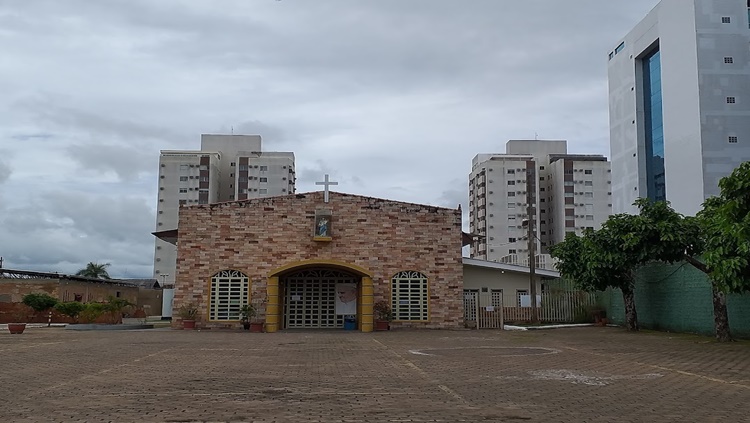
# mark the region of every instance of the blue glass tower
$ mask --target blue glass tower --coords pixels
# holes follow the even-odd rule
[[[664,146],[662,100],[660,53],[658,49],[642,59],[642,65],[645,125],[646,168],[647,184],[647,197],[654,201],[666,201],[665,171],[664,162]]]

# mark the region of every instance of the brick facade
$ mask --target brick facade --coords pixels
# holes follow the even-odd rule
[[[390,281],[392,276],[401,271],[418,271],[427,276],[429,285],[429,320],[424,322],[393,322],[391,327],[456,328],[463,326],[461,230],[461,211],[457,210],[330,192],[330,203],[323,203],[323,192],[204,205],[181,207],[179,221],[178,266],[175,288],[174,311],[189,302],[196,303],[201,311],[196,319],[198,327],[223,326],[207,321],[210,277],[222,270],[239,270],[249,277],[251,285],[251,300],[266,298],[268,279],[276,269],[309,260],[331,261],[345,263],[365,269],[372,275],[375,302],[382,299],[390,301]],[[328,242],[313,241],[313,229],[316,210],[330,211],[332,240]],[[173,327],[181,327],[180,319],[174,318]]]

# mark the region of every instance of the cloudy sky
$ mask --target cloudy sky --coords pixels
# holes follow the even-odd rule
[[[605,1],[601,0],[313,0],[192,1],[184,0],[34,1],[0,0],[0,252],[7,268],[75,273],[89,261],[111,262],[110,274],[120,277],[151,277],[159,149],[199,149],[200,133],[262,134],[265,150],[295,152],[299,192],[312,191],[325,172],[341,183],[336,191],[451,207],[461,203],[466,211],[468,178],[472,157],[478,153],[503,152],[507,139],[568,139],[570,152],[609,154],[606,55],[658,0]]]

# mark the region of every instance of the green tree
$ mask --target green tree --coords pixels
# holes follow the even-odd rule
[[[111,279],[106,269],[106,268],[110,266],[110,263],[99,264],[94,262],[89,262],[86,267],[78,271],[75,275],[81,276],[100,279]]]
[[[135,304],[125,299],[112,296],[109,296],[106,303],[103,306],[103,310],[109,314],[111,323],[115,324],[119,321],[122,314],[123,310],[128,307],[134,306]]]
[[[553,257],[558,259],[557,267],[562,277],[572,280],[581,288],[589,291],[604,290],[608,287],[617,288],[622,291],[626,315],[626,329],[631,330],[638,330],[637,312],[635,305],[635,271],[643,255],[639,251],[635,254],[624,246],[632,243],[631,234],[636,217],[631,215],[612,215],[599,230],[588,230],[580,237],[574,233],[569,233],[563,242],[552,247],[550,251]]]
[[[41,312],[51,308],[55,306],[59,302],[56,298],[49,295],[45,293],[32,293],[26,295],[22,298],[22,302],[37,312]]]
[[[73,321],[77,323],[77,319],[79,314],[85,309],[85,305],[82,303],[73,301],[75,302],[70,302],[58,303],[55,307],[56,310],[62,314],[71,317]]]
[[[697,248],[702,255],[703,261],[689,260],[694,266],[707,274],[712,282],[714,314],[718,341],[730,341],[728,317],[726,307],[726,293],[744,293],[750,291],[750,162],[745,162],[740,165],[728,176],[721,179],[719,183],[720,192],[718,196],[711,197],[704,202],[703,208],[696,217],[696,226],[701,229],[703,235],[697,244]]]

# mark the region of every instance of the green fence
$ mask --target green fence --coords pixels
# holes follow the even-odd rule
[[[642,328],[668,331],[714,335],[714,330],[711,286],[706,275],[687,264],[666,265],[654,263],[639,270],[637,274],[635,299],[639,323]],[[730,328],[735,337],[750,338],[750,295],[730,295],[727,299]],[[624,324],[625,314],[621,291],[610,289],[600,295],[601,303],[607,310],[608,317],[613,323]]]

